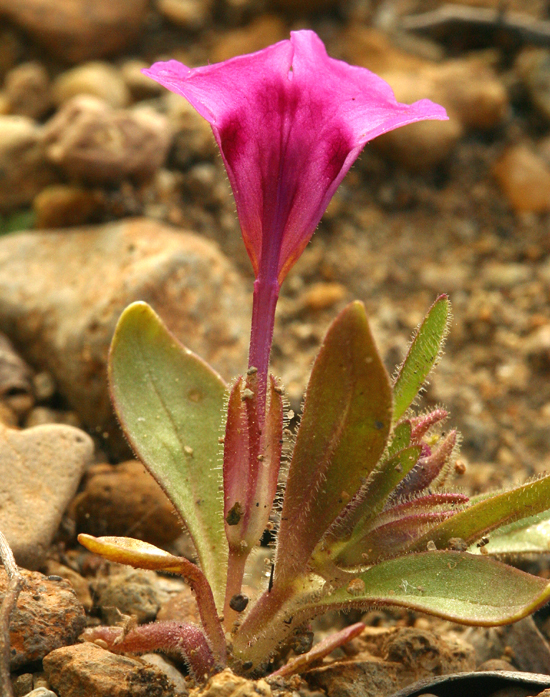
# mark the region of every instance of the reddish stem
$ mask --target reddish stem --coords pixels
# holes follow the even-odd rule
[[[253,302],[249,360],[249,366],[258,369],[258,399],[257,403],[258,413],[258,423],[262,428],[265,418],[265,409],[268,371],[269,367],[269,360],[272,342],[276,308],[280,287],[277,280],[264,281],[260,273],[254,284]]]

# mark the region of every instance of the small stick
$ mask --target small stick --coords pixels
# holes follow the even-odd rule
[[[0,685],[2,697],[13,697],[13,691],[10,676],[10,642],[9,633],[10,615],[14,608],[23,585],[23,578],[19,571],[9,544],[0,530],[0,556],[8,578],[8,586],[0,608]]]
[[[432,34],[442,30],[468,31],[474,29],[504,32],[521,43],[544,46],[550,44],[550,22],[546,20],[540,20],[522,13],[507,11],[505,7],[495,9],[474,7],[459,5],[443,5],[438,9],[420,14],[406,16],[401,19],[400,24],[401,29]]]

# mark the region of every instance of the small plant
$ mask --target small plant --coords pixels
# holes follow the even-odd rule
[[[305,247],[334,192],[366,142],[377,135],[418,120],[447,118],[443,109],[425,99],[410,106],[397,103],[389,86],[370,72],[330,58],[314,32],[302,31],[258,53],[191,70],[175,61],[155,64],[146,74],[186,98],[212,125],[234,192],[244,239],[255,273],[249,369],[228,387],[216,372],[174,338],[148,304],[135,302],[121,315],[111,347],[109,373],[113,403],[128,441],[175,505],[195,545],[199,565],[132,538],[78,536],[84,546],[113,561],[183,575],[195,594],[203,626],[161,621],[128,630],[107,626],[87,630],[88,639],[103,639],[112,650],[134,652],[156,649],[180,652],[198,680],[227,664],[239,672],[265,670],[276,650],[292,641],[310,649],[309,620],[328,610],[398,605],[470,625],[495,625],[513,622],[530,613],[550,599],[550,584],[493,559],[475,544],[494,530],[497,554],[521,547],[542,548],[536,530],[549,504],[550,475],[504,492],[470,498],[450,487],[459,441],[457,431],[441,432],[447,413],[442,409],[414,415],[411,407],[441,353],[450,320],[450,304],[445,294],[437,298],[414,336],[406,358],[391,381],[371,335],[364,306],[356,301],[344,309],[329,328],[312,370],[288,468],[280,469],[287,434],[284,389],[268,371],[275,310],[280,284]],[[249,601],[242,589],[246,565],[266,529],[276,531],[277,543],[270,571],[256,597]],[[353,625],[277,672],[283,675],[302,668],[359,632],[363,625]]]

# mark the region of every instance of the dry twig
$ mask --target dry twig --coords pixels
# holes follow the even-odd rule
[[[474,7],[454,5],[444,5],[434,11],[403,17],[400,23],[400,29],[428,34],[434,37],[450,36],[462,33],[468,34],[473,31],[478,33],[483,32],[493,35],[497,34],[501,40],[505,39],[518,45],[529,44],[543,46],[550,45],[550,21],[543,21],[522,13],[510,12],[504,8],[496,9]]]
[[[0,530],[0,557],[7,574],[8,580],[8,586],[0,608],[0,684],[2,697],[13,697],[13,691],[10,676],[10,649],[9,628],[11,612],[13,611],[23,584],[23,580],[16,563],[11,549],[3,533]]]

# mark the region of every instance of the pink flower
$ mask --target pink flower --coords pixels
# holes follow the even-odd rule
[[[426,99],[409,106],[397,102],[389,85],[371,72],[329,57],[322,42],[313,31],[304,30],[291,33],[291,37],[256,53],[237,57],[222,63],[191,69],[176,61],[156,63],[144,73],[174,92],[183,95],[210,124],[220,149],[234,194],[243,237],[256,276],[250,358],[250,365],[258,368],[260,375],[267,375],[275,307],[281,283],[306,246],[338,186],[366,143],[377,136],[401,126],[426,119],[447,119],[445,110]]]

